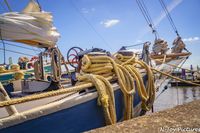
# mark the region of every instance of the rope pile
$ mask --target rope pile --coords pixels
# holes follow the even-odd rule
[[[96,75],[100,75],[101,79],[109,81],[107,80],[113,79],[113,77],[117,77],[117,79],[124,97],[124,119],[126,120],[132,118],[133,108],[133,97],[135,93],[135,85],[136,87],[139,95],[142,101],[142,109],[146,111],[150,108],[152,107],[155,97],[155,91],[153,73],[146,63],[137,60],[133,55],[126,56],[119,54],[115,54],[116,59],[114,60],[110,57],[103,55],[85,55],[82,59],[82,69],[81,74],[78,79],[83,82],[90,82],[92,78],[87,78],[84,76],[82,77],[81,75],[91,74]],[[148,75],[148,79],[147,88],[145,88],[145,85],[143,81],[142,76],[138,69],[134,66],[139,65],[146,70]],[[103,87],[102,88],[106,86],[105,84],[100,83],[95,85],[97,89],[99,85]],[[108,88],[110,87],[110,83],[108,82],[109,83]],[[113,92],[108,95],[112,95]],[[96,80],[100,80],[100,79],[96,79]]]
[[[121,64],[117,63],[110,57],[106,55],[100,54],[89,54],[84,56],[82,59],[81,71],[76,86],[65,89],[61,89],[53,91],[41,93],[42,94],[36,94],[10,100],[0,102],[0,107],[4,107],[7,106],[21,103],[35,100],[52,96],[77,92],[93,86],[97,89],[98,95],[98,104],[102,106],[103,108],[105,120],[107,125],[116,123],[116,117],[115,102],[114,91],[111,85],[110,80],[117,80],[124,97],[124,119],[126,120],[132,118],[133,110],[133,102],[135,91],[135,85],[139,95],[142,101],[142,109],[147,111],[151,107],[155,98],[154,83],[153,74],[151,70],[146,63],[143,62],[136,59],[135,56],[125,56],[121,55],[122,61],[121,59]],[[136,65],[139,65],[146,70],[148,75],[148,80],[147,87],[146,89],[143,81],[142,76]]]
[[[110,123],[114,124],[116,121],[116,115],[114,101],[115,101],[114,97],[114,93],[110,83],[109,80],[113,79],[114,76],[116,76],[118,80],[121,89],[124,96],[125,109],[124,110],[124,119],[128,119],[132,118],[133,109],[132,104],[133,106],[133,94],[135,93],[134,86],[134,81],[130,74],[121,66],[115,63],[115,62],[112,58],[105,55],[99,54],[101,55],[86,55],[82,58],[81,75],[77,79],[81,82],[87,82],[89,81],[93,83],[97,89],[99,96],[100,99],[108,99],[106,103],[110,103],[109,104],[107,108],[110,108],[110,112],[106,111],[104,111],[106,115],[105,116],[106,121],[110,119],[112,119],[112,121],[105,123]],[[107,118],[107,116],[114,116],[111,118],[112,117]],[[100,89],[97,88],[102,88],[100,92]]]
[[[119,53],[115,54],[115,60],[128,70],[129,73],[134,77],[136,84],[138,93],[142,101],[142,109],[146,111],[150,109],[152,106],[154,102],[155,98],[155,91],[154,80],[154,76],[153,72],[148,65],[144,62],[136,58],[134,55],[130,56],[130,53],[126,55],[127,54],[123,55],[123,53]],[[143,81],[141,73],[138,68],[139,66],[140,70],[143,69],[145,70],[148,78],[148,81],[146,87]]]

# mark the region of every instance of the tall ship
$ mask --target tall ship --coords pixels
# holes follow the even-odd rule
[[[178,52],[172,52],[168,54],[159,49],[154,50],[154,53],[149,52],[149,43],[144,43],[142,54],[137,54],[131,50],[121,49],[114,54],[112,54],[108,51],[98,48],[94,48],[82,51],[79,47],[79,51],[72,49],[75,53],[73,59],[69,59],[67,64],[56,44],[60,35],[53,25],[53,19],[51,13],[42,11],[37,1],[31,0],[25,9],[21,12],[12,12],[1,14],[0,19],[1,36],[2,40],[7,40],[21,43],[45,49],[38,55],[38,59],[33,62],[34,78],[27,79],[19,73],[17,78],[5,86],[0,83],[0,133],[7,133],[30,132],[81,132],[108,125],[114,124],[121,121],[130,119],[144,114],[152,109],[156,94],[156,89],[161,85],[161,76],[155,74],[155,68],[160,71],[164,70],[164,66],[179,65],[190,53],[183,53],[182,50]],[[44,57],[48,57],[51,68],[48,73],[48,78],[46,75]],[[76,69],[69,70],[69,63]],[[14,31],[19,32],[23,34],[16,34]],[[65,72],[63,72],[62,65],[64,66]],[[76,62],[76,66],[72,65]],[[156,81],[160,84],[155,84]],[[178,62],[176,65],[174,62]],[[9,88],[11,83],[11,89]]]

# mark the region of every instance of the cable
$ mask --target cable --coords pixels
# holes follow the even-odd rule
[[[15,44],[4,42],[4,44],[17,47],[25,49],[34,51],[39,52],[41,51],[39,50],[37,50],[35,49],[22,46],[19,46]]]
[[[129,47],[133,47],[143,45],[146,43],[151,43],[147,41],[147,42],[140,43],[132,45],[127,46],[123,46],[127,48]]]
[[[152,28],[151,24],[151,20],[150,22],[151,19],[150,20],[148,14],[142,4],[141,2],[140,4],[140,0],[136,0],[137,3],[146,21],[148,25]]]
[[[40,9],[40,11],[42,11],[41,4],[40,6],[39,0],[36,0],[37,3]]]
[[[168,88],[167,85],[163,87],[165,88],[159,93],[155,99],[156,101],[160,96],[160,95],[164,93]]]
[[[179,35],[179,34],[174,22],[166,6],[166,5],[163,0],[159,0],[160,3],[162,7],[165,12],[168,19],[174,31],[177,35],[178,37]]]
[[[140,3],[141,9],[143,9],[143,11],[147,18],[148,19],[149,27],[152,28],[152,32],[154,32],[155,28],[152,20],[149,13],[143,0],[140,1],[142,2],[141,4],[139,0],[138,2]]]
[[[30,57],[34,56],[34,55],[22,53],[23,52],[19,52],[11,50],[0,48],[0,50],[4,50],[10,52],[20,54],[28,56],[32,56]]]
[[[150,16],[149,12],[143,0],[141,0],[141,1],[146,13],[148,16],[149,21],[154,28],[154,25],[151,17]]]
[[[143,0],[136,0],[137,3],[139,8],[141,11],[147,23],[151,29],[153,34],[154,34],[156,39],[157,39],[159,35],[155,27],[151,17],[147,8]]]
[[[6,4],[9,11],[12,12],[12,10],[8,2],[6,1],[8,0],[4,0],[5,4]]]
[[[4,6],[0,0],[0,6],[1,6],[3,10],[5,10],[6,13],[7,11],[7,10]]]
[[[73,2],[74,1],[70,0],[71,5],[75,8],[75,9],[85,21],[86,23],[87,21],[87,23],[91,28],[99,37],[106,45],[106,48],[108,46],[112,51],[112,48],[109,44],[100,33],[98,33],[96,29],[94,27],[88,20],[80,11],[77,7]]]

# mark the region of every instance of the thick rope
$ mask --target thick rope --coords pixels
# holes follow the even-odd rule
[[[124,97],[124,103],[125,107],[124,112],[124,119],[128,119],[132,118],[133,108],[133,94],[135,93],[134,82],[133,78],[132,77],[124,67],[118,64],[116,64],[114,60],[110,57],[102,55],[93,56],[91,55],[84,55],[84,56],[82,59],[82,65],[81,74],[89,74],[100,75],[104,77],[104,80],[108,80],[108,78],[112,79],[112,77],[117,76],[118,81]],[[79,80],[81,79],[84,80],[80,75]],[[85,81],[87,81],[86,79]]]
[[[200,86],[200,84],[195,83],[190,81],[184,80],[180,78],[176,77],[166,73],[153,68],[150,68],[154,71],[160,73],[173,79],[183,82],[193,85],[198,86]]]
[[[112,77],[117,77],[119,85],[124,97],[124,120],[132,118],[133,110],[133,97],[135,93],[135,87],[134,80],[136,80],[136,85],[138,89],[139,94],[142,100],[142,107],[144,110],[148,110],[148,103],[151,103],[150,97],[153,97],[154,93],[152,93],[152,83],[148,81],[148,88],[146,90],[140,73],[135,66],[135,64],[139,64],[146,69],[149,74],[151,69],[146,68],[147,66],[145,63],[137,61],[133,57],[125,58],[130,61],[121,65],[116,63],[111,57],[105,56],[93,56],[85,55],[82,60],[82,67],[80,76],[77,77],[79,81],[76,86],[64,89],[56,90],[48,92],[41,93],[39,94],[35,94],[23,97],[0,102],[0,107],[4,107],[7,106],[40,99],[63,94],[78,92],[87,88],[94,86],[96,87],[99,97],[98,98],[98,102],[103,108],[104,113],[106,122],[106,124],[112,124],[116,123],[116,119],[115,102],[113,90],[109,81],[114,78]],[[148,76],[148,79],[151,79],[151,76]],[[128,63],[132,62],[132,65],[128,64]]]
[[[66,89],[61,89],[48,92],[45,92],[38,94],[39,93],[23,97],[13,99],[5,101],[1,101],[0,103],[0,107],[3,107],[11,105],[18,104],[31,101],[36,100],[43,99],[41,98],[46,98],[59,95],[65,94],[67,93],[78,92],[82,90],[86,90],[85,89],[93,86],[93,84],[91,83],[86,83],[88,84],[83,84],[72,87],[70,87]]]
[[[98,94],[98,104],[102,106],[103,107],[104,115],[106,123],[106,125],[115,124],[116,122],[116,117],[115,104],[114,93],[111,85],[108,80],[107,80],[101,76],[97,75],[90,74],[86,74],[82,76],[82,79],[87,79],[92,82],[97,90]]]
[[[115,58],[116,62],[117,62],[124,66],[134,78],[134,79],[136,82],[137,90],[140,97],[142,101],[142,109],[145,110],[149,110],[149,108],[151,108],[154,102],[155,98],[155,91],[154,80],[154,76],[152,71],[146,63],[137,59],[136,58],[133,54],[133,56],[125,56],[121,54],[115,54]],[[148,80],[147,87],[146,89],[145,86],[143,82],[142,77],[139,71],[136,67],[138,65],[146,70],[148,76]]]

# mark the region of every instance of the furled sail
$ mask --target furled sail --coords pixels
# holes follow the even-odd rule
[[[53,23],[53,18],[51,14],[52,13],[41,11],[41,10],[38,4],[33,0],[31,0],[25,9],[21,12],[13,12],[5,13],[0,15],[0,31],[1,39],[18,42],[24,43],[35,47],[40,47],[42,48],[47,47],[51,47],[55,45],[60,35],[55,28],[52,23]]]

